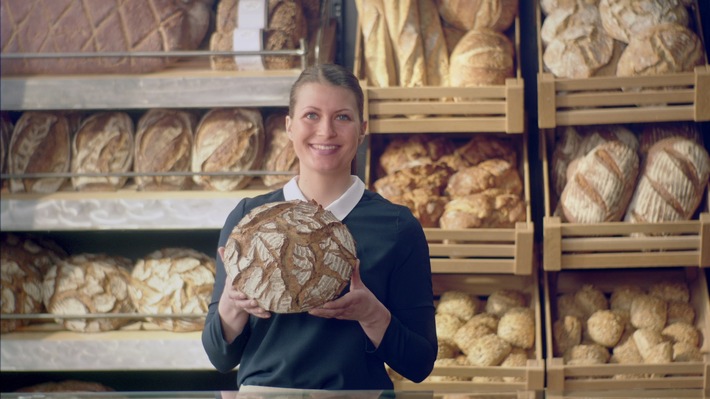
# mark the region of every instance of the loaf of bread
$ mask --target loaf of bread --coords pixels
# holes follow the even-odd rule
[[[0,115],[0,173],[6,173],[7,167],[7,157],[9,144],[13,129],[14,125],[8,113],[2,112]],[[4,184],[4,179],[3,181],[0,185]]]
[[[461,170],[451,175],[447,183],[446,189],[446,193],[453,198],[461,197],[473,194],[484,193],[490,190],[496,193],[493,195],[506,194],[522,195],[523,189],[523,184],[520,174],[516,168],[505,160],[499,159],[489,159],[478,164]]]
[[[566,7],[556,9],[549,13],[544,20],[540,29],[540,37],[544,46],[546,46],[566,30],[575,27],[587,25],[594,25],[601,28],[601,19],[598,8],[595,4],[591,4],[580,1]]]
[[[450,57],[450,68],[449,72],[450,82],[453,87],[469,87],[487,85],[504,85],[506,79],[514,77],[515,55],[515,49],[510,39],[501,33],[490,29],[483,28],[469,31],[459,40]]]
[[[589,125],[581,128],[583,136],[581,141],[575,158],[580,158],[588,154],[599,145],[611,141],[619,141],[629,147],[632,151],[637,152],[639,145],[637,136],[628,128],[624,125],[616,124],[606,124],[604,125]]]
[[[507,137],[484,134],[475,134],[472,138],[455,150],[455,154],[463,161],[466,166],[473,166],[490,159],[496,158],[505,160],[512,166],[517,167],[518,163],[518,157],[516,147],[514,141]]]
[[[286,130],[285,123],[286,113],[277,112],[269,115],[264,122],[265,129],[266,145],[263,166],[263,171],[274,172],[286,172],[283,174],[266,174],[261,176],[261,179],[266,186],[270,188],[274,188],[281,187],[293,177],[293,174],[297,173],[299,168],[299,161],[296,155],[293,144],[289,138]]]
[[[203,116],[197,128],[192,153],[192,172],[198,173],[205,172],[242,172],[257,169],[261,166],[262,162],[265,134],[261,113],[257,109],[245,108],[217,108],[209,111]],[[195,174],[192,178],[196,184],[204,188],[212,190],[225,191],[237,190],[247,186],[252,179],[252,176],[242,175],[224,177]]]
[[[389,34],[385,12],[385,0],[356,0],[362,38],[364,72],[369,84],[376,87],[388,87],[397,85],[398,81],[395,59],[395,52]]]
[[[133,52],[153,51],[162,52],[196,49],[207,31],[210,21],[210,12],[206,2],[198,0],[164,0],[105,2],[66,2],[35,0],[8,0],[2,2],[0,16],[2,53]],[[110,57],[70,58],[66,57],[43,59],[2,59],[0,67],[3,75],[18,74],[81,74],[104,73],[147,73],[162,69],[175,61],[176,57]]]
[[[447,229],[490,228],[513,228],[517,222],[525,222],[527,218],[526,207],[524,200],[519,195],[509,194],[478,193],[452,199],[446,204],[439,220],[440,228]]]
[[[452,173],[451,169],[443,163],[431,163],[410,167],[396,171],[377,180],[373,184],[374,190],[385,198],[393,198],[403,196],[408,192],[417,189],[425,190],[428,195],[437,196],[442,196],[448,181]]]
[[[197,123],[197,117],[194,113],[182,110],[176,110],[157,108],[152,108],[141,116],[138,122],[135,141],[134,162],[134,169],[136,173],[189,172],[191,168],[191,161],[194,133]],[[188,188],[192,180],[189,176],[156,176],[137,176],[135,180],[140,190],[180,190]]]
[[[355,242],[347,227],[330,212],[313,202],[297,201],[268,203],[255,208],[242,219],[229,236],[224,253],[224,264],[230,280],[234,286],[248,297],[254,299],[264,309],[279,313],[295,313],[309,310],[335,298],[348,284],[357,259]]]
[[[102,254],[82,253],[70,256],[49,269],[43,280],[43,302],[48,312],[55,315],[105,314],[120,313],[134,313],[135,309],[130,299],[128,290],[133,262],[125,257]],[[130,322],[130,318],[119,317],[115,318],[82,319],[78,318],[56,319],[66,329],[78,332],[97,332],[114,330]]]
[[[673,23],[667,23],[654,26],[631,37],[628,45],[620,56],[617,66],[617,77],[656,75],[693,71],[695,67],[705,63],[705,54],[702,42],[696,33],[685,26]]]
[[[78,176],[72,176],[71,181],[75,190],[82,191],[114,191],[123,187],[128,179],[128,176],[79,176],[83,174],[105,173],[105,174],[130,172],[133,165],[134,143],[135,130],[133,121],[127,113],[119,111],[95,112],[84,120],[79,129],[73,136],[72,143],[71,171]]]
[[[426,85],[427,74],[420,20],[420,14],[417,0],[403,0],[394,2],[384,0],[385,20],[392,43],[395,56],[398,80],[398,86],[405,87],[417,87]]]
[[[559,198],[567,182],[567,170],[569,165],[576,157],[582,140],[582,136],[579,130],[573,126],[558,126],[555,130],[555,143],[550,160],[550,181],[556,198]]]
[[[573,174],[568,176],[568,180],[560,198],[560,204],[565,220],[572,223],[595,223],[615,221],[621,220],[631,198],[638,173],[639,161],[637,153],[627,146],[619,141],[611,141],[600,145],[580,160]]]
[[[407,137],[398,137],[387,143],[382,154],[379,159],[379,165],[385,174],[391,174],[399,170],[419,165],[433,163],[438,161],[443,157],[454,152],[456,148],[453,142],[449,139],[442,136],[434,137],[423,134],[414,134]]]
[[[572,24],[557,34],[545,47],[543,54],[543,61],[545,68],[558,78],[587,78],[592,76],[601,68],[610,62],[614,49],[614,41],[599,24]]]
[[[447,51],[449,58],[455,47],[458,43],[461,38],[467,33],[467,30],[459,29],[448,23],[444,20],[441,21],[447,47]]]
[[[136,262],[132,270],[130,283],[128,292],[133,305],[139,313],[148,314],[206,314],[212,297],[215,275],[215,264],[214,259],[201,252],[189,248],[167,247],[150,253]],[[147,317],[147,320],[154,323],[164,330],[181,332],[188,331],[201,331],[204,325],[204,318],[169,318]]]
[[[634,38],[640,35],[649,28],[665,23],[675,23],[685,26],[689,24],[689,14],[684,4],[678,0],[599,0],[599,10],[604,28],[610,36],[617,40],[628,43]]]
[[[502,32],[508,29],[512,24],[518,12],[518,0],[501,0],[479,1],[472,2],[464,0],[438,0],[438,9],[441,16],[445,21],[459,29],[468,31],[478,29],[487,28]]]
[[[589,5],[597,6],[599,1],[600,0],[540,0],[540,7],[543,14],[548,15],[552,13],[557,10],[568,10],[580,5],[584,6]]]
[[[687,220],[692,217],[699,205],[704,195],[710,174],[710,158],[706,150],[696,142],[680,137],[674,137],[659,141],[649,149],[648,155],[632,198],[625,216],[625,220],[631,222],[654,222]]]
[[[445,207],[450,200],[448,196],[433,195],[430,189],[424,188],[417,188],[410,190],[403,190],[400,195],[392,196],[385,198],[396,204],[407,206],[423,227],[439,227],[441,217],[445,210]]]
[[[42,275],[39,267],[34,264],[39,257],[27,251],[25,247],[26,240],[14,234],[3,234],[0,249],[0,289],[2,297],[0,307],[3,314],[34,314],[41,313],[43,308],[42,301]],[[7,319],[3,318],[0,322],[0,334],[11,332],[30,322],[25,319]]]
[[[638,138],[639,144],[639,151],[642,158],[645,158],[651,146],[663,139],[679,136],[692,140],[702,145],[704,141],[698,124],[694,122],[657,122],[653,123],[646,123],[642,125]]]
[[[417,0],[418,4],[420,19],[420,30],[422,37],[423,51],[425,60],[426,82],[427,86],[449,86],[449,55],[440,17],[434,0]]]
[[[22,114],[15,126],[10,142],[8,153],[8,173],[13,174],[52,173],[66,173],[70,171],[71,153],[71,138],[72,132],[68,118],[62,112],[36,111],[27,111]],[[15,192],[25,192],[48,193],[55,192],[68,180],[64,177],[48,177],[46,178],[34,178],[14,179],[10,180],[10,191]]]

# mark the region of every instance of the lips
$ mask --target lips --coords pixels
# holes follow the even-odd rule
[[[312,144],[311,143],[311,148],[312,148],[319,151],[333,151],[337,149],[339,147],[335,145],[333,145]]]

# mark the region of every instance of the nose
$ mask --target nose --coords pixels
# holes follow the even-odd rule
[[[336,134],[334,123],[330,118],[324,118],[319,125],[317,133],[321,136],[326,137],[334,137]]]

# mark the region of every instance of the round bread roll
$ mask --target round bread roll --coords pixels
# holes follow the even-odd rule
[[[495,194],[496,190],[495,189],[482,193],[478,193],[455,198],[451,200],[446,204],[439,220],[439,226],[443,229],[495,228],[514,228],[517,222],[524,222],[527,218],[526,203],[519,195],[511,194]]]
[[[460,355],[460,351],[458,347],[454,342],[447,340],[443,340],[439,339],[437,349],[437,360],[442,359],[454,359]]]
[[[640,328],[633,333],[632,338],[639,352],[644,359],[651,354],[651,348],[665,341],[664,339],[660,332],[660,331],[653,330],[646,328]]]
[[[492,85],[504,85],[507,78],[514,78],[515,53],[514,46],[508,37],[496,31],[488,29],[479,29],[470,31],[459,40],[450,57],[449,72],[450,82],[453,87],[470,87]]]
[[[151,253],[137,261],[131,273],[131,283],[129,287],[129,295],[138,313],[155,314],[206,314],[211,300],[215,274],[215,263],[213,259],[205,254],[189,248],[165,248]],[[153,318],[146,318],[167,331],[200,331],[204,325],[204,318]]]
[[[441,375],[430,375],[424,380],[427,382],[445,382],[466,381],[470,381],[472,378],[455,376]],[[439,359],[437,358],[434,363],[434,367],[460,366],[457,360],[452,358],[447,358]]]
[[[693,325],[695,321],[695,311],[691,304],[686,302],[672,301],[667,302],[667,315],[668,313],[667,322],[668,325],[678,322],[682,322]]]
[[[51,392],[114,392],[114,389],[100,383],[96,382],[69,379],[55,382],[45,382],[21,388],[15,392],[36,392],[40,393]]]
[[[557,319],[562,319],[567,316],[575,317],[581,320],[586,320],[588,316],[585,311],[578,303],[575,297],[575,293],[566,293],[558,296],[556,301],[557,315]]]
[[[270,188],[276,188],[281,187],[288,182],[299,169],[299,162],[292,142],[288,136],[285,125],[285,118],[287,113],[278,112],[269,115],[266,119],[265,124],[266,146],[263,169],[269,172],[287,172],[284,174],[266,174],[261,176],[261,179],[266,186]]]
[[[665,326],[667,321],[667,305],[665,300],[651,295],[642,295],[633,300],[630,311],[631,323],[635,328],[641,329],[645,328],[660,332]]]
[[[632,303],[635,298],[645,293],[643,289],[639,286],[634,284],[622,284],[614,287],[611,294],[609,303],[611,310],[623,310],[629,312],[631,308]]]
[[[632,335],[629,335],[623,339],[613,349],[613,353],[609,363],[628,364],[638,364],[643,363],[643,359],[637,347]]]
[[[494,334],[488,334],[476,340],[463,351],[467,356],[467,360],[472,364],[476,366],[497,366],[509,355],[512,349],[511,345],[506,341]]]
[[[497,335],[515,347],[526,349],[532,348],[535,342],[535,317],[532,309],[528,308],[519,307],[508,310],[501,318],[498,324]]]
[[[76,174],[89,173],[123,173],[131,171],[133,163],[135,128],[131,118],[126,112],[112,111],[94,113],[84,120],[72,140],[71,172]],[[123,187],[128,179],[128,176],[72,176],[71,181],[74,189],[80,191],[114,191]]]
[[[660,343],[649,348],[644,357],[644,363],[651,364],[658,364],[671,363],[673,358],[673,348],[671,342],[664,341]]]
[[[673,362],[702,362],[704,358],[698,347],[689,344],[684,342],[677,342],[672,345],[673,353]]]
[[[662,299],[668,302],[672,301],[681,302],[690,302],[690,292],[686,283],[678,281],[662,281],[651,285],[648,289],[648,294]]]
[[[582,323],[579,318],[572,316],[565,316],[561,319],[556,320],[553,324],[553,343],[555,356],[561,356],[569,349],[581,343],[582,333]]]
[[[445,155],[452,154],[455,150],[455,146],[453,142],[447,138],[443,137],[432,137],[425,134],[415,134],[405,138],[398,137],[388,143],[379,159],[379,165],[385,174],[391,174],[399,170],[419,165],[436,162]]]
[[[494,331],[497,331],[499,321],[499,317],[490,313],[485,312],[474,315],[466,324],[479,324],[484,325]]]
[[[525,294],[520,291],[512,289],[500,289],[490,294],[486,303],[486,312],[499,316],[503,316],[508,310],[518,307],[526,307],[527,305]]]
[[[225,109],[212,109],[203,116],[197,128],[192,155],[192,172],[198,173],[205,172],[241,172],[248,171],[261,167],[265,135],[261,113],[257,109],[243,108],[227,108]],[[253,177],[245,175],[224,177],[218,176],[196,175],[192,177],[196,184],[206,189],[222,191],[229,191],[238,190],[247,186]]]
[[[342,292],[349,281],[357,260],[357,255],[355,242],[347,227],[330,212],[314,202],[296,201],[284,201],[265,204],[255,208],[246,215],[233,230],[227,241],[224,252],[224,262],[227,273],[234,286],[248,297],[253,299],[266,310],[278,313],[294,313],[307,311],[333,299]]]
[[[661,335],[666,339],[672,343],[683,342],[696,347],[699,347],[701,339],[701,333],[695,326],[681,322],[670,324],[661,331]]]
[[[447,203],[451,200],[446,196],[432,195],[429,189],[416,188],[410,191],[405,191],[400,195],[388,197],[387,199],[394,203],[408,207],[414,216],[420,223],[424,227],[439,227],[441,216],[444,214]]]
[[[197,123],[197,114],[180,110],[153,108],[141,116],[138,122],[135,142],[134,163],[134,170],[138,173],[189,172],[191,168],[191,162],[194,134]],[[189,176],[175,176],[137,176],[135,180],[140,190],[168,190],[173,189],[182,190],[188,188],[192,180]]]
[[[62,112],[29,111],[23,113],[15,125],[8,149],[8,173],[13,174],[52,173],[66,173],[70,171],[71,153],[71,138],[72,130],[67,116]],[[57,191],[68,180],[63,177],[48,177],[46,178],[36,178],[14,179],[10,180],[10,191],[15,192],[49,193]]]
[[[437,0],[439,13],[443,20],[459,29],[468,31],[477,29],[488,28],[502,32],[509,28],[517,15],[519,5],[517,0],[499,0],[477,1],[473,2],[464,0]]]
[[[527,352],[523,349],[514,347],[509,355],[501,362],[500,367],[523,367],[527,366],[528,356]],[[502,377],[504,382],[521,382],[525,380],[521,377]]]
[[[135,309],[132,304],[128,292],[128,287],[130,283],[130,271],[133,265],[129,259],[123,257],[100,254],[84,253],[70,256],[49,269],[43,280],[43,301],[48,312],[57,315],[105,314],[118,313],[134,313]],[[69,318],[56,320],[67,329],[79,332],[97,332],[115,330],[131,321],[127,318],[80,319]]]
[[[618,60],[616,75],[620,77],[658,75],[693,71],[695,67],[705,63],[705,54],[702,42],[698,36],[691,30],[679,24],[672,23],[654,26],[632,37]]]
[[[575,292],[575,301],[583,312],[585,320],[595,312],[601,310],[607,310],[609,307],[608,302],[604,293],[599,288],[592,284],[584,284],[580,289]]]
[[[433,164],[423,164],[398,170],[391,174],[378,179],[373,183],[373,187],[376,192],[388,199],[404,196],[408,192],[417,189],[425,190],[426,193],[433,196],[441,196],[450,176],[453,172],[449,167],[442,163],[437,163]]]
[[[435,313],[435,320],[437,336],[439,341],[452,341],[453,343],[456,332],[464,325],[464,321],[452,314],[444,313]]]
[[[607,363],[610,357],[609,352],[605,347],[597,344],[580,344],[569,349],[564,355],[564,363],[570,365],[590,365]]]
[[[600,345],[610,348],[614,347],[620,340],[624,331],[624,323],[620,316],[610,310],[599,310],[592,314],[587,321],[588,332],[593,341]]]
[[[446,313],[454,315],[464,321],[468,321],[474,316],[481,305],[479,299],[466,292],[449,290],[442,293],[436,308],[436,313]]]
[[[472,138],[455,150],[455,154],[461,158],[467,166],[474,166],[490,159],[501,159],[515,167],[519,164],[517,152],[515,144],[510,138],[496,135],[480,134],[475,134]]]
[[[8,157],[8,148],[14,125],[8,113],[2,111],[0,114],[0,173],[6,173],[7,167],[6,168],[7,162],[6,161]]]
[[[689,14],[683,3],[677,0],[599,0],[599,10],[604,28],[609,35],[617,40],[628,43],[649,29],[660,24],[671,22],[686,26],[689,22]]]
[[[451,175],[446,186],[446,193],[454,198],[461,197],[472,194],[483,193],[493,189],[498,194],[512,194],[521,195],[523,191],[523,183],[519,173],[516,167],[503,159],[490,159],[473,166],[458,171]]]
[[[463,353],[467,354],[470,347],[479,339],[484,336],[491,334],[495,334],[495,330],[491,329],[487,325],[477,322],[471,322],[469,321],[461,326],[456,332],[453,337],[453,340],[458,347]]]

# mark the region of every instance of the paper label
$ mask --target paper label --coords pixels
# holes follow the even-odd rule
[[[268,0],[239,0],[237,14],[237,19],[236,23],[237,28],[260,29],[265,29],[268,25]]]
[[[260,29],[250,29],[236,28],[233,33],[233,45],[232,47],[234,51],[261,51],[263,48],[263,31]],[[235,55],[234,58],[238,70],[263,70],[265,69],[260,55]]]

